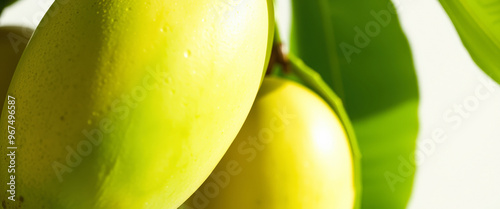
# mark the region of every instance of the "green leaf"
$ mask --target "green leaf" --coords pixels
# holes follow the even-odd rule
[[[316,70],[342,99],[355,131],[362,157],[362,181],[363,187],[361,208],[405,208],[411,194],[415,170],[415,162],[414,155],[418,130],[418,105],[419,97],[417,79],[408,42],[400,27],[395,8],[389,0],[292,0],[292,36],[290,46],[291,52],[301,58],[307,65]]]
[[[439,0],[450,17],[458,32],[465,46],[473,59],[484,72],[493,78],[496,82],[500,83],[500,62],[498,61],[500,57],[500,1],[496,0]]]
[[[290,53],[290,62],[294,70],[293,76],[289,76],[289,79],[295,80],[295,76],[300,79],[300,83],[302,83],[320,95],[330,106],[339,118],[343,125],[349,139],[353,161],[354,185],[356,193],[356,202],[354,208],[359,208],[360,194],[362,190],[361,179],[361,155],[358,146],[355,133],[350,120],[344,108],[342,101],[331,89],[324,81],[318,73],[309,67],[301,60],[294,55]]]

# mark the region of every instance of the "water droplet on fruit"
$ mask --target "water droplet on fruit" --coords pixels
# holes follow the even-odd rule
[[[191,55],[191,52],[188,50],[184,52],[184,57],[187,58]]]

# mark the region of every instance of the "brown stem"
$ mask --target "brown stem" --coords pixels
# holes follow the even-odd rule
[[[283,52],[283,44],[279,43],[274,43],[272,49],[272,51],[266,75],[270,75],[275,65],[278,64],[282,66],[285,73],[290,73],[291,71],[290,63],[288,58]]]

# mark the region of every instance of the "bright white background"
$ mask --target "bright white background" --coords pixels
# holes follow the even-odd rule
[[[413,194],[409,209],[441,209],[445,208],[462,209],[500,209],[500,88],[496,83],[490,95],[482,99],[477,99],[475,89],[485,85],[479,80],[484,79],[491,81],[474,63],[463,46],[451,22],[442,8],[436,0],[393,0],[397,6],[402,26],[409,39],[413,53],[420,85],[421,101],[420,112],[421,126],[419,140],[420,150],[424,153],[419,166]],[[23,25],[35,28],[46,10],[53,0],[23,0],[5,11],[4,15],[0,20],[0,25]],[[479,102],[468,112],[468,117],[462,117],[462,124],[456,127],[451,123],[444,120],[443,115],[448,111],[453,111],[454,105],[465,105],[474,106],[474,99]],[[290,6],[288,0],[278,0],[278,10],[277,14],[285,40],[290,27]],[[432,133],[439,128],[443,129],[448,137],[443,143],[438,143],[428,140],[432,137]]]

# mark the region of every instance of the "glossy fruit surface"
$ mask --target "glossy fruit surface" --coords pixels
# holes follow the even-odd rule
[[[283,209],[307,208],[324,209],[352,209],[354,202],[353,172],[351,152],[348,140],[343,127],[337,116],[323,100],[311,91],[295,83],[276,78],[266,78],[258,95],[255,103],[242,129],[228,151],[209,178],[204,183],[191,197],[183,207],[197,209],[205,208],[210,209]]]
[[[176,208],[190,196],[204,181],[222,157],[244,123],[258,90],[268,58],[266,54],[271,45],[273,30],[272,4],[264,0],[247,1],[237,0],[136,0],[110,1],[98,0],[74,1],[56,0],[36,30],[20,62],[9,90],[16,98],[16,144],[18,148],[16,176],[16,202],[7,202],[7,207],[66,209]],[[7,119],[2,116],[0,137],[6,138]],[[1,143],[1,154],[5,155],[5,143]],[[6,172],[0,172],[0,179],[7,179]],[[5,192],[7,185],[3,184],[0,188]]]

